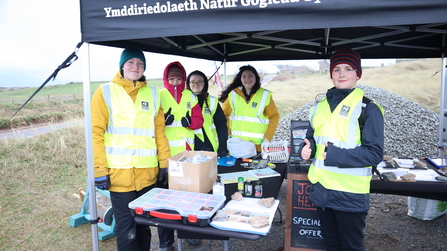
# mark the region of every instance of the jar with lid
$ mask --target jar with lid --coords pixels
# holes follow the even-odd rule
[[[238,192],[241,192],[239,193],[244,194],[244,178],[242,177],[238,177]]]
[[[249,180],[245,181],[245,195],[248,196],[252,196],[252,187],[253,189],[251,181],[247,181]]]
[[[255,193],[255,197],[260,198],[263,196],[263,188],[262,181],[258,180],[255,185],[254,191]]]

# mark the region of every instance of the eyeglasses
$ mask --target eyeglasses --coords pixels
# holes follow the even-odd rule
[[[194,85],[201,86],[204,84],[204,81],[198,81],[196,82],[190,82],[190,85]]]

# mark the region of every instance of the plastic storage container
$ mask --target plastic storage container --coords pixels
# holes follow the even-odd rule
[[[160,218],[174,220],[180,220],[185,224],[190,224],[204,227],[208,225],[212,217],[224,204],[226,197],[221,195],[199,193],[158,188],[154,188],[135,200],[129,203],[129,208],[132,209],[132,214],[137,217],[139,216],[149,218],[155,217]]]

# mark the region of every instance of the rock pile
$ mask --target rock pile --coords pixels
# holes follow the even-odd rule
[[[365,91],[365,96],[382,106],[385,111],[385,155],[389,155],[398,158],[406,157],[413,158],[423,158],[427,157],[438,156],[438,135],[439,119],[438,114],[412,101],[408,100],[403,97],[382,89],[363,85],[356,85]],[[279,123],[277,130],[275,134],[274,141],[285,141],[290,142],[290,126],[291,120],[308,120],[309,113],[309,109],[316,101],[311,101],[300,108],[282,118]]]

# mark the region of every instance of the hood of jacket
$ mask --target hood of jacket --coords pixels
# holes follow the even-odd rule
[[[166,67],[165,67],[163,75],[163,83],[165,88],[168,89],[172,96],[175,97],[174,91],[178,92],[177,93],[177,96],[180,97],[179,93],[180,94],[181,94],[185,88],[186,78],[186,72],[184,68],[181,64],[181,63],[177,61],[169,63]],[[183,79],[181,83],[174,88],[174,86],[170,84],[169,84],[167,76],[168,74],[168,70],[172,65],[176,65],[182,69],[183,75]]]

